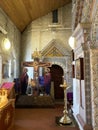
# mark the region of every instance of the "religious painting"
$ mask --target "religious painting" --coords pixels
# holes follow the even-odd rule
[[[74,61],[74,51],[73,50],[71,51],[72,55],[72,61]]]
[[[75,67],[76,66],[72,65],[72,78],[75,78]]]
[[[84,69],[83,58],[80,58],[75,61],[76,74],[77,75],[75,75],[77,79],[83,80],[84,78]]]
[[[2,78],[5,78],[3,79],[8,78],[9,78],[9,64],[7,63],[3,63],[2,66]]]

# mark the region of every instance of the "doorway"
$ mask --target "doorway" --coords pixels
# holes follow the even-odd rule
[[[64,99],[64,92],[62,88],[61,89],[60,84],[64,83],[63,82],[62,77],[64,74],[62,73],[64,73],[62,68],[58,65],[52,65],[51,69],[50,67],[51,73],[51,80],[54,84],[54,98],[57,99]]]

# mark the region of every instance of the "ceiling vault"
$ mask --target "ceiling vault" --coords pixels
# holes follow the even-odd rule
[[[38,18],[46,15],[52,11],[57,9],[61,7],[67,5],[65,4],[71,3],[72,0],[0,0],[0,7],[9,17],[20,31],[23,32],[25,29],[32,21],[37,19]]]

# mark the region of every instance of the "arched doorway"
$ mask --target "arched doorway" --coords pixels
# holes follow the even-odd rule
[[[64,83],[63,82],[62,79],[63,73],[63,69],[58,65],[52,65],[51,69],[50,67],[51,71],[51,79],[54,84],[54,98],[57,99],[63,99],[64,98],[64,94],[63,90],[60,86],[60,84]]]

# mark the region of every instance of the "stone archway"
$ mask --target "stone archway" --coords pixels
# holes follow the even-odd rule
[[[70,67],[72,66],[69,66],[69,61],[71,61],[71,53],[65,45],[58,39],[54,39],[50,41],[47,45],[48,46],[45,46],[41,52],[41,54],[43,58],[42,60],[45,62],[46,61],[47,62],[51,62],[53,66],[53,64],[59,65],[63,70],[64,72],[64,78],[66,78],[66,74],[69,70],[70,73],[71,68]]]
[[[53,72],[53,69],[55,70],[55,67],[58,68],[58,69],[52,73],[54,73],[55,78],[54,76],[55,83],[54,84],[54,98],[62,98],[64,97],[63,90],[62,91],[61,89],[59,93],[60,86],[59,88],[60,84],[62,84],[62,77],[63,75],[65,80],[66,79],[68,84],[71,84],[69,83],[70,79],[69,81],[70,77],[70,74],[68,74],[68,72],[70,73],[71,68],[70,69],[71,65],[70,67],[69,62],[71,55],[71,53],[65,45],[58,39],[54,39],[50,41],[47,45],[48,46],[45,46],[41,52],[43,59],[41,59],[45,62],[49,62],[53,64],[52,65],[53,67],[51,68]],[[56,75],[56,73],[58,70],[59,72]],[[56,81],[55,79],[56,77],[57,79]],[[57,87],[55,85],[56,83]],[[60,76],[59,78],[58,75]],[[60,75],[58,74],[62,74]]]
[[[63,90],[60,86],[60,84],[64,83],[63,82],[62,77],[64,75],[63,72],[64,74],[63,70],[59,65],[53,64],[51,68],[50,67],[51,73],[51,81],[53,84],[54,85],[50,87],[54,87],[51,89],[54,89],[54,98],[57,99],[64,99],[64,94]]]

